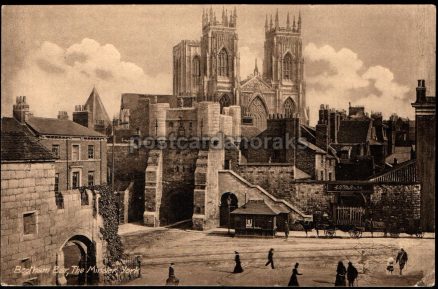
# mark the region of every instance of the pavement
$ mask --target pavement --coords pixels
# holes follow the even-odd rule
[[[425,285],[434,283],[435,245],[434,234],[427,234],[421,239],[402,234],[399,238],[383,238],[378,234],[371,238],[371,234],[365,234],[361,239],[351,239],[347,233],[336,231],[336,238],[316,238],[316,232],[309,232],[308,237],[302,231],[292,231],[287,240],[281,235],[275,238],[241,238],[228,236],[226,229],[216,229],[208,231],[198,231],[169,228],[154,228],[144,227],[138,224],[126,224],[119,227],[126,254],[142,255],[142,277],[125,285],[164,285],[167,278],[169,262],[175,263],[175,273],[181,285],[270,286],[286,286],[291,275],[293,263],[300,262],[299,272],[304,274],[298,278],[301,286],[334,286],[337,262],[342,260],[346,266],[350,260],[359,271],[358,286],[414,286],[424,278]],[[403,275],[398,275],[398,266],[392,275],[386,274],[386,261],[389,256],[395,256],[401,246],[409,253],[409,260]],[[244,272],[239,274],[233,274],[235,250],[239,251]],[[267,260],[267,256],[269,248],[274,248],[274,256],[275,270],[264,266]]]

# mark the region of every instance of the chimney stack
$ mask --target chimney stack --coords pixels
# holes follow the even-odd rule
[[[418,86],[416,89],[416,102],[418,103],[422,103],[426,102],[426,93],[425,80],[418,80]]]
[[[24,124],[24,123],[28,121],[30,114],[29,110],[29,106],[26,101],[26,96],[20,96],[16,97],[16,103],[13,107],[13,115],[15,119]]]
[[[67,120],[69,119],[67,111],[59,111],[58,113],[58,117],[56,117],[60,120]]]

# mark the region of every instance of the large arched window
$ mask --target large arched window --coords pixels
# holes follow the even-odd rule
[[[192,65],[192,72],[193,84],[195,87],[196,89],[200,84],[201,73],[200,66],[200,60],[198,56],[196,56],[193,58]]]
[[[290,80],[292,80],[292,57],[290,53],[287,53],[283,59],[283,79]]]
[[[284,106],[285,116],[288,117],[293,117],[293,115],[295,112],[295,105],[292,99],[290,98],[289,98],[284,102]]]
[[[253,99],[248,108],[249,115],[253,118],[253,125],[255,126],[262,131],[266,130],[267,125],[267,121],[268,113],[266,108],[263,102],[260,97],[261,96],[258,96]]]
[[[223,48],[220,52],[218,56],[218,75],[221,76],[228,76],[228,54],[225,48]]]

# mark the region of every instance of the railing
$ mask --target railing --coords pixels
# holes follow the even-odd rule
[[[335,215],[336,219],[336,224],[339,225],[354,225],[359,226],[363,225],[363,216],[365,212],[365,209],[361,207],[348,207],[338,206],[340,207],[336,207]]]

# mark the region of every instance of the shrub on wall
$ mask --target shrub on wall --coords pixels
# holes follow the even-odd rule
[[[98,191],[100,194],[99,205],[99,213],[103,219],[103,227],[100,228],[100,231],[104,240],[106,241],[107,245],[107,260],[112,263],[117,261],[121,259],[123,255],[123,247],[120,236],[118,234],[118,220],[119,216],[118,213],[117,200],[110,186],[106,185],[97,185],[92,187],[87,187],[92,191],[94,196]],[[80,190],[85,190],[85,188],[81,188]]]

